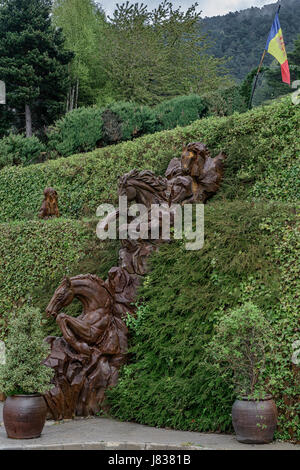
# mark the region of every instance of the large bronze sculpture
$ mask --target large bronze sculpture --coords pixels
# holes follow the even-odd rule
[[[45,363],[55,371],[52,389],[45,395],[50,415],[55,419],[71,418],[75,415],[86,416],[95,414],[100,408],[105,396],[105,390],[117,384],[119,368],[126,362],[128,329],[125,322],[127,315],[134,315],[138,287],[142,278],[148,271],[147,261],[152,252],[158,249],[160,243],[165,241],[159,238],[154,240],[149,235],[149,239],[122,239],[119,255],[119,266],[112,268],[108,274],[108,279],[104,281],[94,275],[88,274],[64,279],[55,292],[47,308],[47,314],[56,319],[63,336],[61,338],[51,337],[46,338],[52,349]],[[219,189],[223,173],[223,162],[226,157],[223,153],[212,159],[205,145],[197,142],[184,147],[181,159],[175,158],[171,161],[164,177],[156,176],[153,172],[133,170],[119,179],[119,196],[127,196],[128,202],[142,203],[148,209],[148,223],[151,223],[151,205],[158,204],[168,207],[172,204],[185,204],[189,202],[204,202]],[[76,298],[83,304],[83,312],[79,317],[74,318],[61,312]],[[103,223],[107,224],[111,216],[109,215]]]

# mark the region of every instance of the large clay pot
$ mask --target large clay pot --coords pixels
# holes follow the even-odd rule
[[[44,398],[38,394],[31,395],[15,395],[7,398],[4,405],[3,416],[4,424],[8,438],[17,439],[28,439],[40,437],[46,420],[47,407]]]
[[[272,399],[272,397],[267,397],[263,400],[258,401],[245,398],[241,400],[236,400],[232,408],[232,418],[237,440],[242,443],[253,444],[264,444],[272,442],[277,423],[277,410],[275,402]]]

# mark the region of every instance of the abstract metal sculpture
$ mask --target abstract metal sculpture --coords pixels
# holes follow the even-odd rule
[[[51,416],[55,419],[71,418],[75,415],[86,416],[97,413],[105,398],[105,390],[117,384],[119,368],[126,362],[128,332],[125,322],[127,315],[134,315],[138,288],[142,278],[148,271],[147,261],[152,252],[156,251],[164,240],[154,240],[150,239],[130,239],[122,240],[119,255],[119,266],[111,269],[105,282],[95,275],[88,274],[64,279],[55,292],[46,310],[48,315],[55,318],[62,332],[63,338],[47,337],[46,341],[50,344],[52,350],[44,363],[55,370],[53,387],[45,396]],[[171,161],[164,177],[156,176],[153,172],[133,170],[119,179],[119,196],[127,196],[128,202],[142,203],[147,208],[149,224],[151,223],[151,204],[159,204],[167,207],[173,204],[184,204],[188,202],[204,202],[219,188],[223,173],[224,153],[213,159],[204,144],[194,143],[185,147],[181,159],[175,158]],[[83,312],[77,319],[60,312],[63,308],[68,306],[76,298],[83,304]],[[111,216],[109,214],[103,223],[105,227]]]
[[[53,188],[49,187],[44,189],[44,199],[39,213],[39,217],[45,219],[52,217],[58,217],[60,216],[58,206],[58,196],[57,192]]]

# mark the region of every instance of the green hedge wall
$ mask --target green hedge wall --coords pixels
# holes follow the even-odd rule
[[[97,220],[87,220],[83,221],[69,220],[60,218],[46,221],[26,221],[0,224],[0,339],[5,335],[8,318],[13,309],[21,303],[27,301],[44,311],[51,298],[54,291],[65,275],[71,276],[81,273],[94,273],[105,278],[109,269],[118,263],[118,242],[102,242],[97,238],[95,233]],[[45,328],[45,333],[57,332],[55,322],[47,321]],[[71,311],[78,311],[78,305],[72,305]]]
[[[153,426],[168,427],[184,430],[224,432],[231,431],[231,407],[234,400],[234,393],[226,383],[222,382],[217,371],[203,360],[203,348],[213,336],[215,323],[225,311],[249,301],[253,301],[271,322],[278,336],[278,348],[272,362],[268,364],[269,388],[276,400],[279,411],[279,425],[277,438],[300,440],[300,371],[292,373],[292,343],[299,338],[299,292],[300,264],[296,261],[300,251],[299,228],[295,207],[276,203],[256,203],[215,201],[205,209],[205,245],[202,250],[194,252],[186,251],[182,242],[162,246],[152,259],[152,270],[147,276],[140,294],[140,306],[138,319],[132,322],[132,331],[130,364],[124,367],[121,379],[116,387],[109,392],[110,413],[119,419],[133,421]]]
[[[183,143],[199,140],[205,142],[214,154],[224,149],[228,156],[224,181],[221,190],[216,197],[232,199],[261,198],[294,201],[299,199],[299,164],[300,145],[299,138],[300,116],[300,106],[293,105],[289,97],[268,106],[258,108],[244,114],[236,114],[227,118],[210,118],[197,121],[189,126],[142,137],[133,141],[93,151],[89,153],[56,160],[24,168],[19,167],[5,168],[0,171],[0,222],[22,219],[31,219],[36,217],[43,198],[43,191],[46,186],[53,186],[59,193],[61,214],[65,217],[78,218],[84,216],[94,216],[98,205],[103,202],[116,202],[118,176],[134,168],[152,170],[159,174],[163,174],[170,160],[176,156],[180,156]]]

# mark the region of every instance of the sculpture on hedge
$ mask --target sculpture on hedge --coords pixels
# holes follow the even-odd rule
[[[47,337],[46,341],[51,345],[51,353],[44,364],[55,369],[54,382],[55,386],[46,394],[45,398],[52,415],[55,419],[72,418],[74,414],[86,416],[97,413],[104,396],[105,389],[115,384],[119,367],[125,362],[127,347],[127,327],[114,310],[114,290],[112,284],[103,282],[98,276],[88,274],[64,279],[55,292],[47,308],[46,313],[55,318],[63,334],[63,338]],[[77,319],[60,312],[62,309],[72,303],[76,297],[83,305],[83,312]]]
[[[121,240],[121,247],[119,253],[119,266],[111,268],[105,282],[95,275],[88,274],[64,279],[55,292],[47,308],[47,314],[56,319],[62,333],[62,338],[49,337],[45,339],[51,345],[51,352],[44,363],[55,370],[52,389],[45,396],[51,416],[55,419],[71,418],[75,415],[86,416],[97,413],[105,398],[105,390],[117,383],[119,369],[126,362],[128,332],[125,321],[127,316],[135,314],[135,304],[137,297],[137,291],[143,276],[147,273],[149,256],[165,241],[159,235],[158,239],[149,239],[134,238]],[[205,145],[197,142],[184,147],[181,159],[175,158],[171,161],[164,177],[156,176],[153,172],[134,169],[119,179],[119,196],[127,196],[128,202],[142,203],[146,208],[147,224],[151,224],[152,204],[161,205],[167,211],[174,204],[184,204],[188,202],[204,202],[219,188],[223,172],[224,153],[212,160]],[[60,311],[67,306],[76,298],[83,304],[83,313],[75,319]],[[112,218],[118,218],[119,214],[116,210],[113,215],[109,214],[102,223],[104,228]],[[162,219],[158,218],[156,223],[160,225]]]
[[[58,217],[60,216],[58,206],[58,195],[56,190],[50,187],[44,189],[44,199],[39,213],[39,217],[45,219],[47,219],[53,217]]]
[[[214,158],[210,158],[210,153],[205,145],[199,142],[191,143],[184,147],[182,152],[181,163],[183,173],[192,177],[192,184],[193,198],[194,202],[200,202],[204,203],[219,190],[223,175],[223,165],[226,155],[222,152]]]

